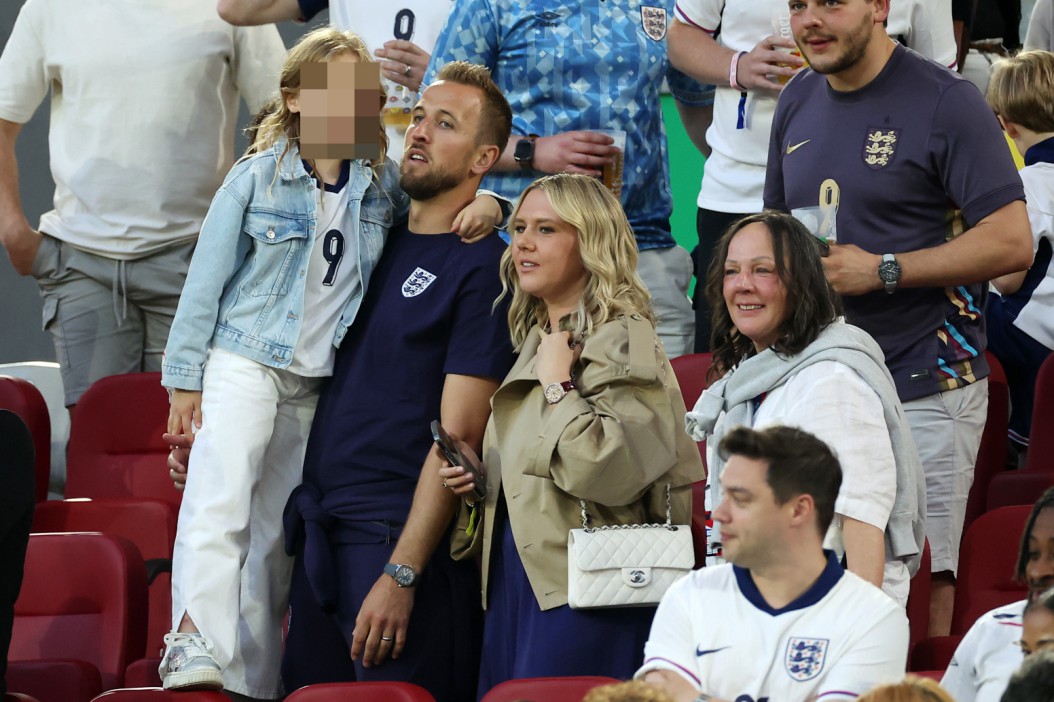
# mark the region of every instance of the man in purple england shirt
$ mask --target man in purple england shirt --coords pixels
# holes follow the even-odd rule
[[[927,475],[927,532],[931,547],[934,586],[930,635],[948,632],[965,507],[987,408],[987,374],[983,310],[989,279],[1029,267],[1031,236],[1020,181],[996,119],[974,86],[952,72],[893,42],[884,28],[891,0],[790,0],[791,22],[794,39],[812,70],[799,73],[781,94],[773,125],[764,198],[766,208],[792,212],[832,246],[824,264],[829,281],[844,298],[848,321],[867,330],[882,345]]]

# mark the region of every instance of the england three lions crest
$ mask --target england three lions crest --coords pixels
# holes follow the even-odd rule
[[[420,295],[435,280],[437,276],[419,267],[418,266],[403,284],[401,290],[403,297],[410,298]]]
[[[893,160],[899,136],[899,129],[886,129],[869,127],[863,150],[863,158],[866,165],[874,171],[885,167]]]
[[[791,637],[789,641],[785,658],[785,667],[791,678],[799,682],[807,681],[818,676],[823,669],[829,640]]]
[[[667,10],[663,7],[642,6],[640,8],[642,22],[642,26],[646,35],[654,41],[661,41],[666,36],[667,30]]]

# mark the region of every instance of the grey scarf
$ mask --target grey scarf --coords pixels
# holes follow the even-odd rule
[[[926,492],[924,476],[915,446],[882,351],[872,337],[859,328],[840,322],[835,322],[822,331],[816,340],[797,355],[785,358],[769,348],[743,361],[728,374],[704,392],[685,419],[687,432],[697,441],[719,442],[721,437],[713,434],[719,418],[724,411],[723,427],[751,426],[753,399],[782,385],[803,368],[820,361],[835,361],[852,368],[878,395],[882,404],[896,466],[896,492],[893,507],[885,532],[887,555],[905,561],[912,576],[918,569],[925,537]],[[716,450],[711,452],[709,471],[713,507],[718,504],[720,497],[719,478],[724,464]]]

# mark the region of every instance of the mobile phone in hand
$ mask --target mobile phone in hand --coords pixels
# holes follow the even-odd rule
[[[431,430],[435,442],[440,448],[448,462],[453,466],[458,465],[463,467],[466,472],[472,473],[474,480],[474,495],[477,500],[483,500],[486,494],[486,479],[484,467],[472,457],[461,452],[455,443],[444,429],[438,420],[432,420],[431,425]]]

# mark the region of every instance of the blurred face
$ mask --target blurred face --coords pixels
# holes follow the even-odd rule
[[[304,64],[300,70],[300,89],[286,95],[286,103],[289,110],[300,115],[300,153],[306,159],[329,159],[380,158],[380,86],[379,63],[359,63],[358,57],[350,53],[342,53],[322,62]]]
[[[875,24],[886,18],[876,19],[876,14],[880,9],[878,0],[790,0],[791,26],[795,41],[811,68],[818,73],[837,75],[853,69],[865,61]]]
[[[1045,607],[1040,606],[1026,613],[1023,619],[1023,629],[1020,643],[1023,654],[1027,656],[1038,651],[1054,647],[1054,614]]]
[[[779,536],[786,529],[786,520],[783,516],[784,507],[777,504],[772,490],[767,482],[768,462],[732,455],[726,463],[720,478],[725,497],[713,512],[713,518],[721,523],[721,533],[724,558],[730,562],[745,568],[755,569],[770,562],[770,554],[773,548],[779,548]]]
[[[1038,515],[1028,540],[1028,551],[1025,571],[1030,600],[1034,600],[1041,594],[1054,585],[1054,508],[1048,508],[1042,510]]]
[[[401,170],[400,186],[412,199],[420,201],[428,200],[461,184],[469,178],[477,153],[477,133],[482,104],[480,90],[469,86],[441,81],[428,86],[414,110],[406,135]]]
[[[724,267],[723,292],[726,305],[732,321],[738,331],[753,341],[756,349],[760,351],[770,346],[778,340],[780,327],[788,315],[786,289],[776,270],[771,236],[766,225],[758,221],[746,226],[735,234],[729,245]]]
[[[562,316],[574,310],[586,284],[587,276],[579,250],[579,236],[577,230],[558,216],[553,210],[547,195],[539,189],[532,189],[522,200],[510,226],[512,257],[520,286],[529,295],[543,300],[552,313]]]

